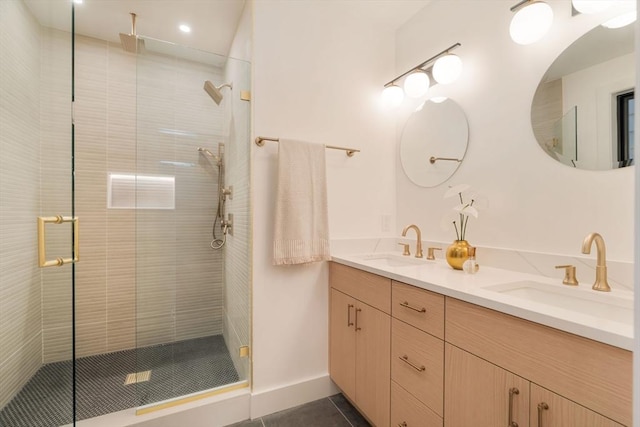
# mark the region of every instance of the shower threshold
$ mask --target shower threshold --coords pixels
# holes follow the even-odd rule
[[[76,420],[83,420],[135,407],[150,408],[163,407],[173,401],[180,403],[183,397],[189,398],[202,392],[239,382],[239,377],[222,336],[218,335],[171,343],[80,358],[76,362]],[[71,376],[72,360],[44,365],[31,379],[12,401],[0,411],[0,425],[4,427],[56,427],[72,423],[72,381]],[[129,373],[152,370],[148,381],[125,385],[125,379]]]

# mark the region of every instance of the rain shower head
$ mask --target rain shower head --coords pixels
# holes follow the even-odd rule
[[[207,80],[204,84],[204,89],[214,101],[218,106],[224,97],[221,92],[221,88],[228,87],[233,90],[233,83],[224,84],[220,86],[216,87],[211,81]]]
[[[119,34],[123,50],[132,53],[137,53],[141,51],[144,47],[144,40],[137,37],[136,30],[136,13],[130,13],[132,21],[132,26],[131,33],[127,34],[121,33]]]

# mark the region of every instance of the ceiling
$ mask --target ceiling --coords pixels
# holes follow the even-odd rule
[[[75,4],[75,33],[104,40],[120,43],[119,33],[129,34],[131,30],[131,20],[129,12],[137,13],[137,34],[227,56],[245,4],[245,0],[84,0],[82,4]],[[65,31],[71,31],[71,9],[69,0],[24,0],[41,25]],[[188,24],[192,29],[191,33],[183,33],[177,28],[181,24]]]
[[[82,4],[75,4],[75,29],[78,34],[119,43],[119,33],[129,34],[131,30],[130,11],[137,14],[137,34],[142,36],[173,43],[220,55],[227,56],[245,5],[251,5],[245,0],[83,0]],[[396,29],[432,0],[334,0],[358,8],[358,19]],[[71,31],[71,0],[24,0],[41,25],[65,31]],[[179,24],[189,24],[193,32],[186,34],[178,29]],[[287,0],[290,1],[315,3],[332,0]]]

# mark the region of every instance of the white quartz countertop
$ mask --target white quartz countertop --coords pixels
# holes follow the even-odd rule
[[[421,288],[521,318],[631,351],[633,347],[633,292],[614,289],[609,293],[598,292],[591,289],[591,283],[582,283],[578,286],[565,286],[557,279],[484,266],[475,274],[469,274],[453,269],[443,260],[430,261],[408,257],[403,257],[396,253],[332,255],[333,261]],[[526,283],[529,292],[500,292],[516,283]]]

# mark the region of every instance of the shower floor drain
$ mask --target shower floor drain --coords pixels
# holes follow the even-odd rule
[[[146,370],[148,371],[143,371],[141,372],[128,374],[124,383],[124,385],[128,385],[133,384],[149,381],[150,379],[151,374],[151,370]]]

